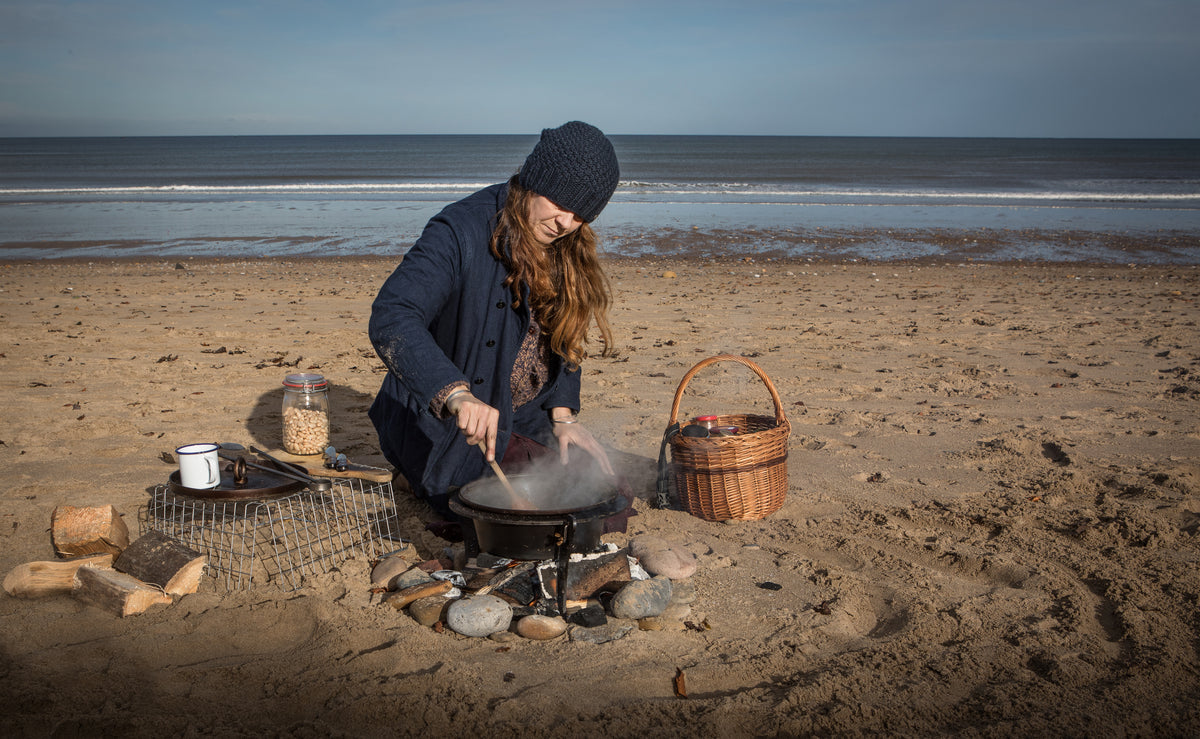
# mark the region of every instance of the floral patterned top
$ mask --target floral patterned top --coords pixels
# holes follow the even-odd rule
[[[541,327],[535,316],[531,316],[530,326],[519,349],[510,380],[514,410],[533,400],[549,379],[550,348],[549,337],[542,332]],[[441,390],[431,401],[430,408],[433,413],[441,417],[449,417],[444,403],[452,393],[460,389],[469,390],[469,385],[460,382],[449,385]]]

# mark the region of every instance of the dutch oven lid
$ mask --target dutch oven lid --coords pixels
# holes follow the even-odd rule
[[[512,486],[515,498],[496,477],[484,477],[466,485],[459,491],[459,499],[469,507],[496,513],[536,515],[558,515],[582,511],[609,504],[618,494],[614,480],[597,476],[573,477],[565,473],[556,478],[545,475],[510,475],[507,479]]]

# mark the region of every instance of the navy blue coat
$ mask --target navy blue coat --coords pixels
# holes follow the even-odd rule
[[[563,406],[579,411],[580,373],[554,355],[547,384],[535,399],[513,413],[510,380],[517,354],[530,323],[527,298],[514,309],[509,289],[502,285],[508,270],[490,253],[489,240],[507,194],[507,183],[491,186],[446,207],[426,225],[423,233],[381,289],[372,307],[368,336],[389,371],[369,412],[379,436],[381,451],[421,497],[438,497],[483,475],[488,466],[480,448],[469,446],[452,418],[439,418],[430,411],[430,400],[452,382],[468,382],[472,393],[500,411],[496,458],[501,460],[513,432],[554,447],[548,409]]]

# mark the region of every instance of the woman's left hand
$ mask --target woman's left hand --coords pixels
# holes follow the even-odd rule
[[[568,462],[568,450],[570,445],[579,446],[597,460],[602,471],[609,475],[615,474],[610,461],[604,449],[588,430],[580,423],[552,423],[554,434],[558,442],[561,458],[561,463],[565,466]]]

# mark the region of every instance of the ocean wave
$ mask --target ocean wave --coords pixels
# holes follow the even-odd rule
[[[812,189],[808,190],[767,190],[743,191],[735,194],[750,197],[769,196],[778,199],[789,198],[802,199],[817,198],[826,199],[868,200],[877,203],[891,200],[910,201],[928,201],[951,200],[987,202],[1004,201],[1137,202],[1166,201],[1178,202],[1195,201],[1200,202],[1200,192],[1190,193],[1119,193],[1097,192],[1018,192],[1012,191],[1002,192],[964,191],[960,192],[930,191],[834,190]],[[719,196],[729,196],[731,192],[719,190],[710,191],[685,189],[687,190],[657,190],[654,195],[694,196],[698,195]]]
[[[1001,200],[1126,201],[1177,201],[1200,200],[1200,190],[1189,192],[1166,192],[1149,187],[1133,191],[1061,189],[993,190],[953,190],[933,188],[919,189],[900,187],[879,187],[857,188],[825,187],[798,188],[773,185],[754,185],[743,183],[688,183],[622,181],[617,193],[683,196],[727,196],[734,195],[755,197],[768,196],[778,198],[834,198],[884,200],[969,200],[990,201]]]
[[[800,187],[729,182],[681,183],[628,180],[620,182],[616,196],[636,201],[646,197],[660,203],[667,197],[708,197],[741,204],[748,198],[769,198],[765,202],[807,202],[814,199],[876,202],[952,201],[971,202],[1149,202],[1200,203],[1200,191],[1158,191],[1152,186],[1137,190],[1115,191],[1100,189],[953,190],[932,188],[878,187],[852,188],[832,187]],[[0,188],[0,197],[11,198],[49,197],[140,197],[149,199],[176,196],[195,198],[227,196],[293,195],[339,198],[357,195],[423,195],[443,193],[451,196],[470,193],[495,183],[459,181],[425,182],[358,182],[336,183],[323,182],[201,185],[191,184]]]
[[[690,183],[668,182],[650,182],[634,180],[621,180],[617,189],[634,190],[684,190],[688,191],[707,190],[726,191],[744,189],[750,190],[762,188],[751,183],[735,182],[700,182]]]
[[[472,192],[494,183],[484,182],[475,183],[461,182],[443,183],[423,182],[419,183],[307,183],[240,185],[188,185],[184,184],[123,186],[8,188],[0,189],[0,195],[11,196],[56,195],[158,195],[181,194],[201,195],[206,194],[282,194],[293,193],[302,194],[325,193],[341,195],[359,193]]]

